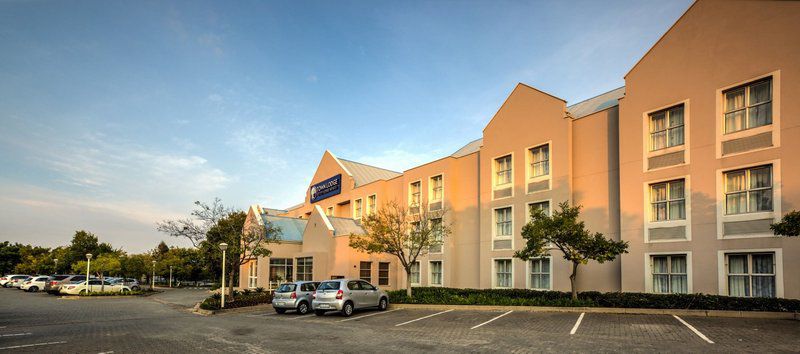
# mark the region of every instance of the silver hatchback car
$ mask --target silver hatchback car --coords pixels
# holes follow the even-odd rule
[[[282,284],[273,294],[272,305],[276,312],[280,314],[284,313],[288,310],[296,310],[298,314],[304,315],[310,311],[313,301],[313,295],[319,283],[307,281],[299,281],[295,282]]]
[[[349,316],[353,314],[354,310],[364,308],[377,307],[378,310],[383,311],[388,308],[388,294],[382,290],[363,280],[357,279],[338,279],[321,282],[314,295],[314,300],[312,305],[316,315],[321,316],[330,311],[339,311],[345,316]]]

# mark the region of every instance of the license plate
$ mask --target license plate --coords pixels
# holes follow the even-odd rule
[[[322,308],[329,308],[329,305],[327,304],[321,304],[317,307]]]
[[[282,302],[276,302],[276,305],[278,306],[282,306],[286,303]]]

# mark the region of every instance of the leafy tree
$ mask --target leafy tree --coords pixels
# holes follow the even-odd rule
[[[362,220],[363,235],[350,235],[349,244],[351,248],[370,254],[377,254],[384,253],[396,256],[399,260],[406,273],[406,295],[412,297],[411,280],[411,274],[412,266],[420,256],[427,254],[430,248],[441,246],[445,237],[451,233],[451,228],[442,222],[446,212],[445,208],[435,211],[429,211],[426,204],[420,205],[413,213],[395,201],[391,201],[372,214]]]
[[[21,261],[21,257],[19,251],[22,245],[18,243],[11,244],[9,241],[5,241],[0,244],[0,271],[3,274],[8,274],[12,272],[15,268]]]
[[[522,228],[522,236],[526,241],[525,247],[515,252],[514,256],[527,261],[534,258],[548,255],[548,243],[552,245],[563,253],[564,259],[572,263],[572,272],[570,276],[572,299],[577,299],[576,281],[578,272],[578,266],[592,260],[602,263],[613,260],[622,253],[627,253],[628,241],[616,241],[605,238],[601,233],[592,233],[586,229],[584,222],[578,220],[581,206],[570,206],[566,201],[558,205],[561,210],[553,210],[553,216],[549,216],[539,209],[531,211],[531,221]]]
[[[120,273],[120,257],[114,253],[105,253],[92,260],[89,266],[89,271],[99,277],[102,282],[106,274]],[[73,265],[72,270],[77,273],[81,274],[86,271],[87,261],[83,260],[78,262]],[[104,291],[104,283],[101,287],[101,291]]]
[[[101,254],[114,252],[114,250],[110,244],[106,243],[100,243],[97,236],[89,232],[82,230],[78,230],[75,234],[69,246],[69,251],[64,259],[65,265],[70,265],[86,259],[85,255],[90,252],[94,257],[98,257]],[[61,264],[61,258],[59,262]]]
[[[54,265],[50,256],[50,249],[36,246],[24,245],[19,248],[20,262],[16,265],[14,269],[16,273],[29,274],[33,275],[38,274],[48,274],[54,270]]]
[[[775,235],[784,236],[800,236],[800,211],[793,210],[783,216],[780,222],[769,225]]]
[[[170,249],[164,241],[161,241],[158,245],[154,251],[154,256],[159,259],[162,259],[170,250]]]
[[[140,281],[144,277],[149,285],[152,272],[152,263],[153,257],[149,254],[134,254],[126,257],[123,263],[124,267],[122,270],[123,273]]]

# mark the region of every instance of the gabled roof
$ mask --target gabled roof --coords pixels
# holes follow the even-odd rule
[[[567,110],[573,119],[578,119],[609,108],[618,105],[618,100],[624,96],[625,92],[625,86],[618,88],[583,101],[577,103],[567,107]]]
[[[278,238],[282,241],[299,242],[303,242],[303,234],[308,221],[304,219],[278,216],[266,214],[262,214],[261,216],[264,221],[271,223],[273,227],[280,228],[281,232]]]
[[[356,220],[349,218],[327,216],[330,223],[334,230],[334,236],[349,235],[351,234],[360,235],[364,234],[364,230]]]
[[[475,140],[468,143],[449,156],[459,158],[470,154],[478,151],[482,145],[484,139],[480,138]]]
[[[338,160],[353,177],[355,185],[354,187],[358,187],[378,180],[388,180],[400,176],[401,173],[365,164],[340,158],[337,158]]]

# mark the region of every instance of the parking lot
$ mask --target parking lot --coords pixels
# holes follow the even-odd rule
[[[39,293],[31,294],[11,289],[0,289],[0,351],[23,352],[94,353],[183,352],[246,352],[250,353],[295,351],[316,352],[335,350],[345,352],[554,352],[614,352],[623,351],[654,352],[797,352],[800,348],[800,321],[754,319],[689,317],[676,318],[666,315],[634,315],[530,312],[400,309],[395,306],[384,312],[360,311],[347,318],[332,313],[324,316],[287,314],[277,315],[270,308],[246,309],[207,317],[190,313],[187,308],[196,300],[208,295],[203,290],[170,290],[152,297],[118,298],[101,298],[70,300]]]

